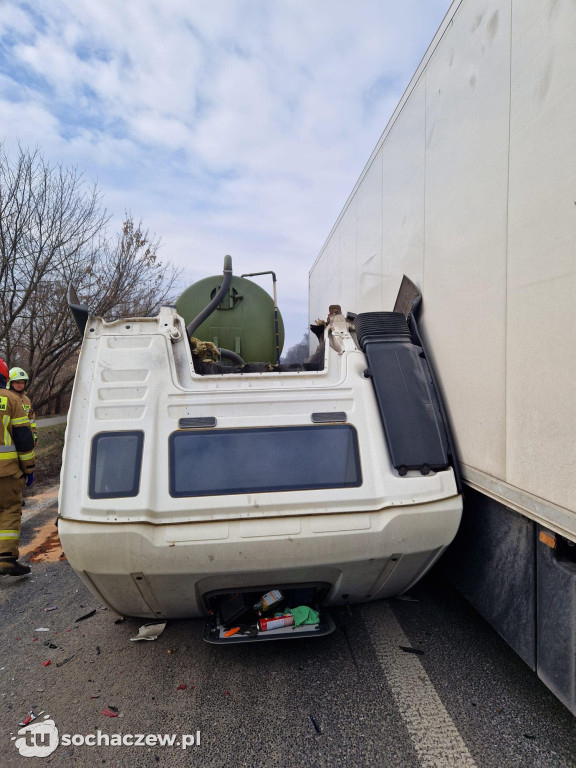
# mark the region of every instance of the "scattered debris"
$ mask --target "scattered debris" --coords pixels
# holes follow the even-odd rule
[[[404,646],[399,646],[399,647],[402,651],[406,653],[410,653],[418,655],[425,655],[425,651],[421,650],[421,649]]]
[[[531,740],[535,740],[536,738],[536,736],[534,735],[525,733],[524,736],[526,738]]]
[[[51,649],[56,649],[59,647],[50,641],[45,641],[44,640],[43,645],[50,648]]]
[[[185,684],[181,684],[177,686],[177,690],[185,690],[187,687],[187,685]]]
[[[109,708],[101,710],[101,714],[111,718],[118,717],[118,712],[113,710]]]
[[[75,655],[71,655],[73,656],[66,658],[62,661],[57,663],[56,665],[57,667],[61,667],[65,664],[72,660],[74,657],[75,659]]]
[[[79,622],[89,618],[95,615],[96,614],[96,610],[95,609],[83,615],[76,619],[75,618],[75,622]]]
[[[112,711],[118,714],[119,710],[117,707],[109,705],[108,708]]]
[[[315,730],[318,735],[321,735],[321,730],[317,723],[316,722],[313,716],[309,715],[309,718]]]
[[[136,641],[145,640],[149,641],[156,640],[162,633],[166,627],[166,621],[161,623],[154,623],[142,625],[140,628],[137,636],[129,639],[132,641]]]
[[[46,667],[47,666],[51,664],[51,660],[48,660],[43,662],[42,661],[42,665]]]
[[[236,626],[236,627],[230,629],[224,632],[224,637],[229,637],[239,632],[240,632],[240,626]]]
[[[114,624],[120,624],[124,622],[125,621],[125,617],[120,617],[114,621]]]
[[[29,713],[23,720],[18,723],[19,726],[26,726],[31,722],[36,719],[37,716],[34,713],[32,709],[31,709]]]
[[[96,654],[99,655],[100,655],[101,651],[100,647],[97,644],[96,649]]]
[[[167,652],[169,654],[173,654],[177,652],[177,649],[173,648],[175,649],[168,649]]]
[[[44,608],[45,612],[49,612],[52,611],[57,610],[57,606],[52,606]]]
[[[36,632],[46,632],[51,630],[49,628],[41,627],[34,630]]]
[[[397,595],[396,594],[395,599],[408,602],[419,602],[419,600],[407,594],[403,594],[401,595]]]
[[[100,697],[99,693],[98,695],[96,695],[90,696],[90,700],[97,699],[101,698]]]

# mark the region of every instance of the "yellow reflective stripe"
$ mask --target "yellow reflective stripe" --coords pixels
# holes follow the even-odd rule
[[[21,426],[26,425],[30,423],[28,418],[29,417],[25,416],[24,417],[20,417],[12,419],[12,422],[13,426]]]
[[[12,540],[16,539],[16,540],[20,538],[20,530],[13,530],[7,529],[9,530],[0,530],[0,540]]]
[[[18,453],[18,457],[20,461],[26,461],[30,460],[34,458],[34,452],[32,449],[32,451],[25,453]]]
[[[11,460],[18,459],[18,455],[15,450],[10,452],[2,453],[0,453],[0,461],[6,461]]]
[[[10,417],[8,415],[4,415],[2,418],[4,430],[3,441],[3,445],[10,445],[12,441],[10,435],[8,431],[8,426],[10,421]]]

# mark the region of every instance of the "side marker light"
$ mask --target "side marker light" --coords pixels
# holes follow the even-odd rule
[[[551,534],[544,531],[539,532],[539,540],[550,548],[555,549],[556,547],[556,539],[554,534]]]

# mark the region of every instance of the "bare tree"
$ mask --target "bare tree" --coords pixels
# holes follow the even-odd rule
[[[13,366],[23,367],[31,377],[30,395],[37,410],[53,410],[71,388],[75,372],[75,362],[80,340],[66,303],[66,288],[69,281],[74,282],[80,295],[94,313],[112,319],[118,317],[150,314],[161,304],[172,300],[178,273],[170,264],[162,263],[157,256],[161,242],[126,213],[121,232],[114,240],[107,235],[109,220],[96,185],[89,185],[78,171],[47,164],[39,152],[21,149],[13,161],[0,144],[0,354]]]
[[[309,356],[309,334],[305,333],[301,341],[289,348],[282,360],[283,363],[290,364],[302,363],[306,361]]]

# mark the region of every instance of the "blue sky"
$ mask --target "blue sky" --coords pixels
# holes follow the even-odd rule
[[[38,146],[47,160],[75,166],[99,186],[116,230],[126,210],[162,239],[161,256],[184,268],[183,286],[221,270],[224,254],[232,254],[235,274],[273,269],[278,275],[279,304],[286,324],[287,346],[297,342],[307,328],[308,271],[451,2],[447,0],[161,0],[0,0],[0,137],[8,148]]]

